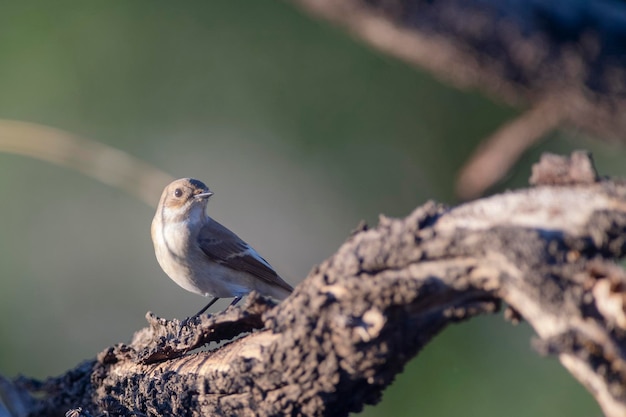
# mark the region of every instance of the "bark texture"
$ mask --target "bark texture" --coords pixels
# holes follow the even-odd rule
[[[62,376],[39,382],[25,378],[0,381],[0,388],[10,416],[58,416],[70,409],[74,416],[99,414],[200,416],[205,415],[259,415],[345,416],[379,400],[383,390],[418,352],[447,325],[497,311],[504,301],[508,318],[527,320],[536,331],[539,352],[557,356],[564,367],[590,391],[608,417],[626,416],[626,273],[613,262],[626,252],[626,182],[598,178],[588,154],[579,152],[569,157],[545,156],[534,168],[531,188],[501,194],[452,208],[429,202],[402,220],[383,217],[375,228],[359,227],[332,257],[315,267],[289,298],[277,306],[253,294],[245,304],[214,316],[197,319],[180,330],[179,323],[148,315],[149,327],[136,333],[131,343],[113,346]],[[229,342],[200,350],[195,348],[224,340]]]

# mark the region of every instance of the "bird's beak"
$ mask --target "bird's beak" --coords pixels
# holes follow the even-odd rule
[[[207,191],[203,193],[196,194],[193,196],[197,199],[207,199],[214,194],[214,193],[210,191]]]

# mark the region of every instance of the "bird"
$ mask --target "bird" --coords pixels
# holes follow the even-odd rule
[[[151,235],[157,260],[164,272],[175,282],[185,290],[208,297],[212,297],[208,304],[193,317],[201,315],[220,298],[234,298],[230,306],[237,304],[243,296],[254,290],[263,295],[279,300],[285,299],[294,289],[281,278],[267,261],[255,250],[232,231],[210,217],[207,213],[208,200],[214,193],[202,182],[192,178],[181,178],[170,183],[163,191],[151,224]]]

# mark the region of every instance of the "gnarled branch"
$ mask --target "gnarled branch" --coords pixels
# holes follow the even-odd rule
[[[626,416],[626,274],[613,260],[623,257],[626,249],[626,182],[598,178],[587,154],[577,153],[570,158],[547,156],[534,168],[532,188],[505,193],[452,208],[429,202],[402,220],[382,217],[375,228],[360,227],[332,256],[313,270],[288,299],[276,306],[253,294],[242,308],[231,308],[216,316],[197,319],[178,336],[178,324],[148,316],[152,326],[137,333],[130,344],[118,344],[62,376],[41,383],[26,379],[2,382],[3,398],[11,398],[14,415],[58,415],[73,406],[75,415],[93,415],[105,411],[126,415],[275,415],[342,416],[379,400],[381,393],[403,366],[448,324],[495,311],[505,301],[510,316],[525,318],[538,334],[536,346],[542,353],[554,355],[593,394],[608,417]],[[192,348],[243,333],[248,332],[233,341],[210,350],[187,352]],[[38,398],[27,394],[39,390]]]

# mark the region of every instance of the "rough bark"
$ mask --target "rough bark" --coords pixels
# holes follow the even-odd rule
[[[447,325],[497,311],[503,301],[507,306],[507,317],[527,320],[537,333],[536,346],[543,354],[554,355],[594,395],[607,417],[626,416],[626,272],[613,262],[626,252],[626,182],[599,178],[587,154],[578,152],[569,158],[546,156],[534,169],[531,188],[505,193],[452,208],[429,202],[402,220],[383,217],[375,228],[360,227],[331,257],[316,267],[287,300],[276,306],[253,294],[242,307],[230,308],[221,314],[192,321],[179,332],[179,323],[148,316],[150,327],[137,332],[130,344],[117,344],[62,376],[39,382],[24,378],[15,381],[1,380],[0,390],[16,416],[57,416],[72,408],[73,415],[96,415],[103,412],[125,415],[261,415],[344,416],[380,399],[381,392],[416,354]],[[232,341],[203,350],[190,350],[224,340]]]

